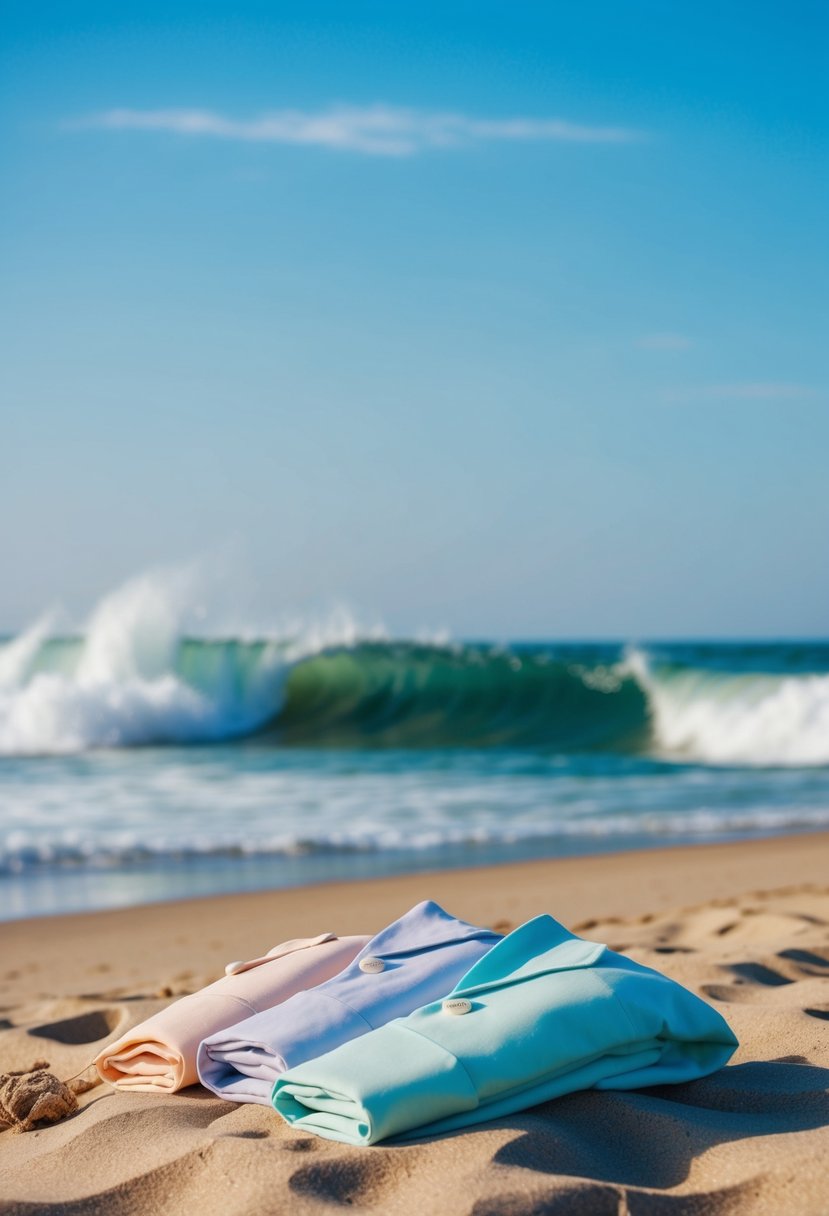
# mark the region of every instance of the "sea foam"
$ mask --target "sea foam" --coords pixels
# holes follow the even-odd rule
[[[321,622],[296,621],[259,636],[194,637],[197,596],[191,575],[159,574],[137,577],[101,600],[80,636],[56,637],[54,619],[45,618],[0,647],[0,755],[77,754],[90,750],[229,742],[255,736],[270,745],[339,748],[534,749],[567,756],[592,752],[645,755],[663,761],[713,766],[808,767],[829,765],[829,648],[817,645],[795,664],[784,652],[723,647],[569,647],[552,643],[516,647],[388,638],[382,631],[360,630],[351,614],[340,612]]]

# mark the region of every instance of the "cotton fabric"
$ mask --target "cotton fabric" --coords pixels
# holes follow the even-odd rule
[[[369,1145],[392,1136],[432,1135],[504,1116],[572,1091],[590,1088],[621,1089],[689,1081],[715,1071],[729,1059],[738,1043],[725,1021],[712,1007],[667,977],[593,942],[581,940],[547,915],[535,918],[506,937],[473,966],[447,997],[469,1001],[470,1012],[454,1017],[437,1000],[323,1056],[290,1069],[275,1082],[272,1098],[276,1111],[296,1128],[349,1144]]]
[[[94,1063],[101,1078],[118,1088],[132,1092],[172,1093],[197,1081],[196,1052],[200,1040],[224,1026],[291,998],[296,992],[326,980],[347,965],[368,941],[366,936],[337,937],[331,933],[312,938],[290,940],[270,950],[265,956],[235,965],[238,973],[226,976],[205,988],[176,1001],[102,1049]]]
[[[203,1084],[220,1096],[236,1101],[269,1104],[275,1078],[287,1069],[354,1039],[449,992],[463,975],[502,938],[498,934],[457,920],[431,901],[420,903],[369,941],[341,973],[312,990],[301,992],[282,1004],[207,1037],[198,1050],[198,1073]]]

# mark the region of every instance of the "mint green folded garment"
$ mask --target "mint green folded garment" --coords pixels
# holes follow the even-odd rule
[[[426,1136],[501,1117],[573,1091],[590,1088],[625,1089],[689,1081],[715,1071],[729,1060],[738,1042],[723,1018],[710,1006],[672,980],[601,945],[575,937],[550,916],[534,918],[498,943],[466,973],[447,998],[430,1004],[283,1074],[274,1085],[272,1100],[277,1112],[294,1126],[343,1143],[369,1145],[392,1136]]]

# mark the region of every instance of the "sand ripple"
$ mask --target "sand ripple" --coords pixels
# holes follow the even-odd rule
[[[829,1131],[829,891],[806,887],[752,895],[645,918],[594,922],[580,930],[667,972],[723,1010],[743,1044],[730,1068],[691,1084],[628,1093],[580,1093],[471,1130],[416,1144],[358,1150],[295,1133],[264,1108],[227,1104],[196,1087],[177,1097],[128,1096],[99,1087],[82,1096],[79,1112],[65,1123],[27,1135],[0,1135],[0,1211],[5,1216],[146,1216],[198,1211],[201,1216],[334,1213],[346,1210],[433,1216],[731,1216],[827,1216]],[[112,989],[79,997],[4,1008],[0,1037],[0,1065],[19,1068],[44,1053],[63,1076],[83,1065],[100,1044],[164,1003],[159,998]]]

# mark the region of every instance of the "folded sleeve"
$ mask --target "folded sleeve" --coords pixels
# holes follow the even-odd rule
[[[269,1102],[273,1085],[278,1075],[311,1057],[323,1054],[343,1042],[363,1035],[373,1028],[362,1015],[322,989],[317,988],[297,994],[279,1006],[265,1011],[207,1037],[199,1046],[197,1060],[199,1078],[206,1087],[219,1096],[238,1102]]]
[[[346,1144],[367,1145],[455,1113],[474,1110],[478,1104],[477,1092],[461,1062],[441,1045],[411,1029],[401,1019],[278,1077],[271,1096],[276,1111],[291,1125]]]
[[[728,1061],[738,1044],[736,1037],[724,1018],[709,1004],[666,976],[617,956],[620,965],[604,973],[602,978],[611,988],[630,1026],[632,1040],[650,1043],[658,1054],[646,1067],[632,1067],[597,1081],[597,1088],[622,1089],[686,1082],[715,1071]]]

